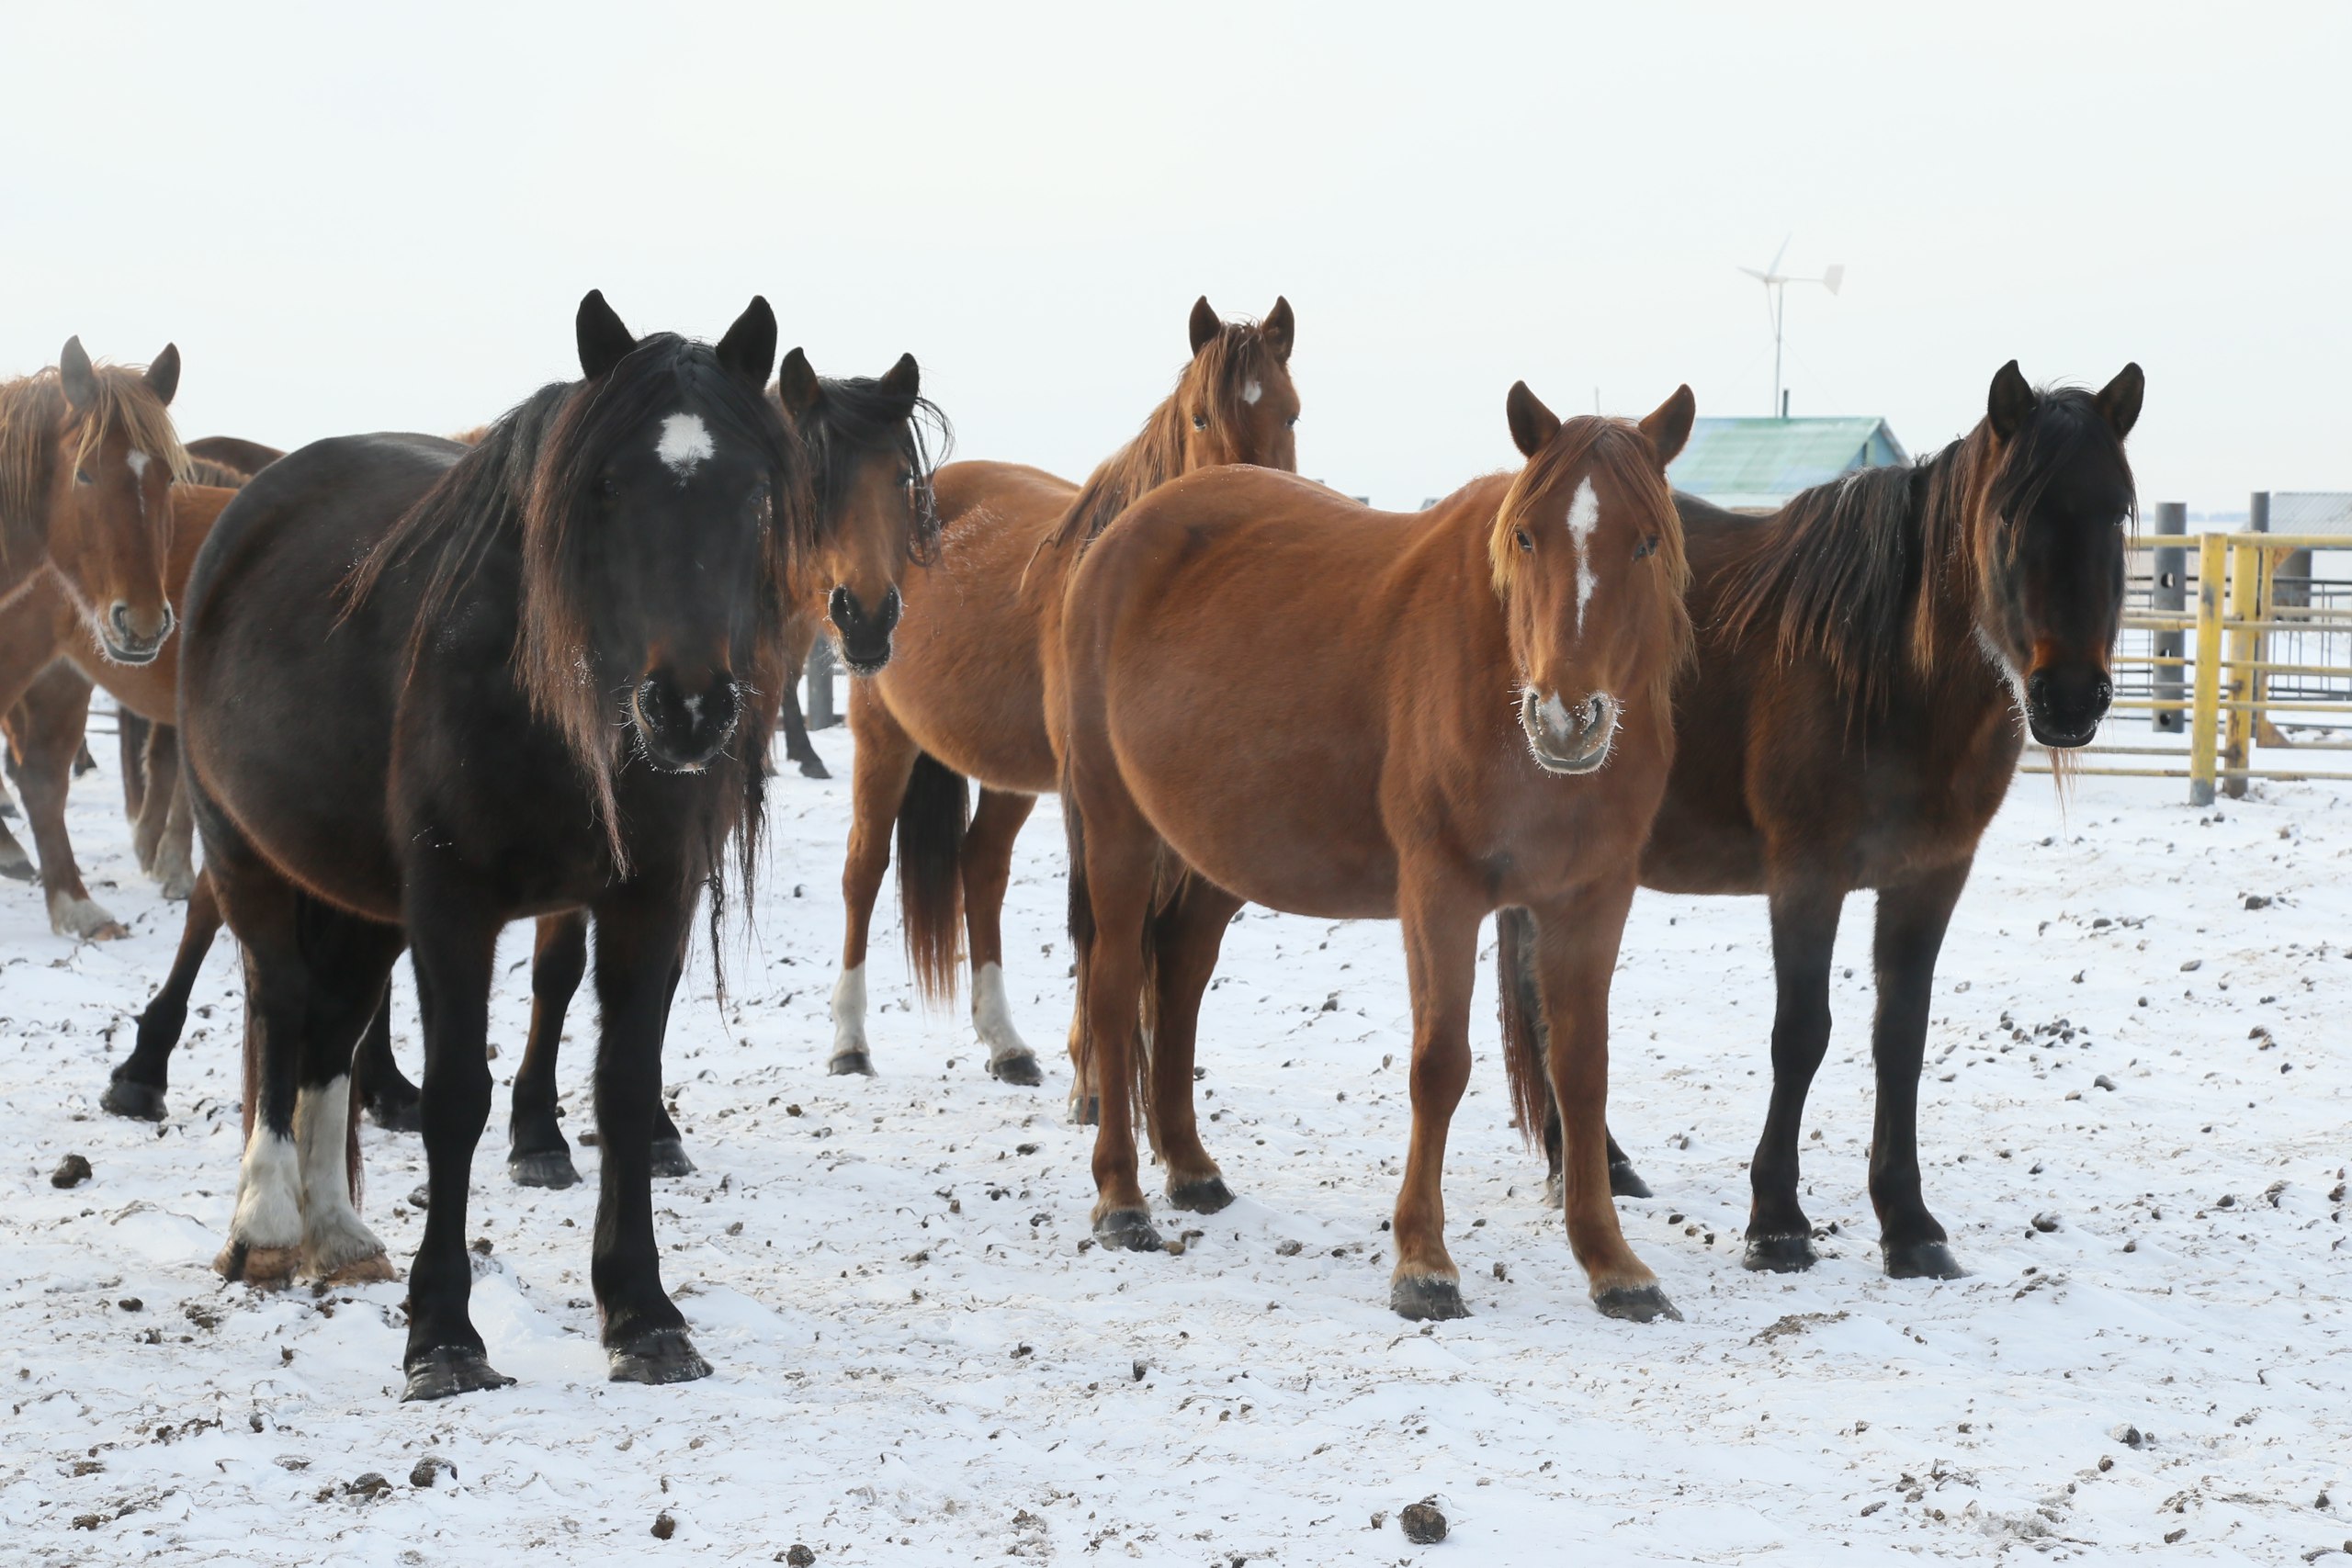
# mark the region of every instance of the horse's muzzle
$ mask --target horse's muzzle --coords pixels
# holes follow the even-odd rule
[[[2091,742],[2113,699],[2112,681],[2105,671],[2088,663],[2048,666],[2030,672],[2025,683],[2025,705],[2030,728],[2035,739],[2046,747],[2073,750]]]
[[[1593,694],[1574,706],[1564,704],[1555,694],[1540,699],[1532,689],[1523,692],[1520,706],[1520,722],[1536,762],[1550,773],[1578,775],[1599,770],[1609,758],[1622,706],[1615,698],[1608,694]]]
[[[900,617],[903,601],[896,585],[888,590],[877,607],[869,615],[845,585],[834,588],[827,608],[842,660],[854,675],[872,675],[887,666],[892,652],[892,633]]]
[[[154,662],[175,628],[175,616],[168,603],[164,604],[150,626],[142,627],[129,603],[118,601],[111,605],[97,632],[102,650],[111,661],[127,666],[141,666]]]
[[[669,671],[658,670],[648,674],[630,695],[630,716],[648,754],[660,766],[673,772],[697,772],[723,749],[740,720],[742,704],[740,686],[729,674],[720,671],[698,691],[687,692]]]

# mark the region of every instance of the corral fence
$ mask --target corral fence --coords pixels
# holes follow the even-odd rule
[[[2153,532],[2135,540],[2116,675],[2115,712],[2148,716],[2146,741],[2116,739],[2112,718],[2101,740],[2073,753],[2070,773],[2188,780],[2192,806],[2210,806],[2219,795],[2243,797],[2251,780],[2352,780],[2342,755],[2352,752],[2352,576],[2324,575],[2326,562],[2351,559],[2352,533],[2271,533],[2272,496],[2256,493],[2245,530],[2188,535],[2185,506],[2162,502],[2154,509]],[[2050,753],[2030,746],[2025,771],[2052,772]],[[2295,496],[2294,502],[2340,501],[2352,516],[2352,497]],[[2301,506],[2295,515],[2324,515],[2328,509]]]

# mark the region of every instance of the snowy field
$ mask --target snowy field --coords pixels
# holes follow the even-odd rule
[[[665,1274],[718,1375],[684,1387],[607,1384],[586,1282],[594,1183],[555,1194],[507,1184],[502,1100],[475,1166],[476,1320],[514,1388],[431,1405],[399,1405],[401,1286],[256,1295],[211,1274],[236,1183],[235,964],[215,950],[161,1127],[109,1118],[96,1100],[179,930],[131,865],[110,768],[76,792],[76,837],[96,895],[135,928],[126,942],[78,947],[50,933],[34,889],[0,882],[0,1556],[11,1562],[464,1563],[782,1560],[798,1543],[820,1564],[1126,1560],[1179,1564],[1966,1560],[2296,1562],[2352,1546],[2352,1255],[2342,1189],[2352,1140],[2352,791],[2292,785],[2199,814],[2177,784],[2086,780],[2063,813],[2046,779],[2021,780],[1961,907],[1939,981],[1922,1114],[1928,1196],[1973,1276],[1947,1284],[1883,1279],[1866,1194],[1869,908],[1854,901],[1838,953],[1838,1031],[1807,1123],[1806,1201],[1828,1258],[1801,1280],[1741,1269],[1747,1161],[1763,1115],[1771,989],[1761,901],[1639,899],[1617,983],[1613,1125],[1658,1197],[1622,1202],[1626,1231],[1688,1319],[1634,1326],[1593,1313],[1532,1159],[1510,1131],[1488,989],[1449,1164],[1451,1241],[1474,1317],[1424,1329],[1388,1314],[1386,1221],[1406,1139],[1408,1009],[1395,928],[1249,915],[1233,931],[1203,1026],[1206,1134],[1241,1201],[1214,1218],[1161,1214],[1191,1240],[1182,1257],[1085,1251],[1088,1134],[1062,1121],[1068,998],[1058,826],[1049,802],[1025,834],[1008,919],[1015,1004],[1050,1073],[1042,1091],[993,1083],[960,1021],[913,1003],[886,893],[872,969],[878,1080],[825,1076],[847,785],[781,778],[756,940],[731,957],[729,1013],[713,1008],[706,962],[681,998],[665,1070],[700,1173],[656,1190]],[[420,1235],[418,1141],[368,1130],[368,1216],[403,1263]],[[520,1059],[529,942],[512,931],[492,1017],[502,1082]],[[1432,1496],[1452,1523],[1445,1545],[1408,1544],[1397,1512]],[[585,1021],[563,1075],[576,1142],[589,1048]],[[398,1050],[416,1071],[413,999],[402,974]],[[48,1179],[69,1151],[96,1169],[70,1191]],[[424,1488],[411,1475],[429,1455],[455,1468]],[[840,730],[819,744],[845,775]]]

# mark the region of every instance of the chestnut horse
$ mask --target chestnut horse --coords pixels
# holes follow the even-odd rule
[[[2027,731],[2057,750],[2089,743],[2112,698],[2110,662],[2124,601],[2126,534],[2136,495],[2123,445],[2143,407],[2143,374],[2130,364],[2101,390],[2031,389],[2012,360],[1993,378],[1984,418],[1965,436],[1917,465],[1865,470],[1801,494],[1767,520],[1731,515],[1687,495],[1677,497],[1693,562],[1699,657],[1676,694],[1679,742],[1666,799],[1642,863],[1643,885],[1671,893],[1766,895],[1779,992],[1770,1041],[1773,1092],[1752,1167],[1746,1266],[1776,1272],[1809,1268],[1816,1257],[1798,1190],[1802,1109],[1829,1039],[1831,950],[1847,893],[1876,890],[1872,1043],[1877,1094],[1868,1178],[1887,1275],[1950,1279],[1964,1274],[1921,1193],[1917,1104],[1936,959],[1983,832],[2005,798]],[[1539,1032],[1506,1027],[1524,1111],[1542,1102]],[[1508,1016],[1522,966],[1526,930],[1506,921],[1498,948]],[[1557,1168],[1555,1112],[1544,1134]]]
[[[389,1278],[383,1247],[351,1206],[357,1165],[348,1085],[354,1043],[381,1006],[391,964],[405,944],[417,972],[425,1045],[423,1114],[430,1208],[409,1281],[405,1398],[435,1398],[503,1384],[469,1315],[468,1169],[491,1107],[486,1016],[499,932],[509,920],[587,907],[594,914],[601,1032],[594,1095],[604,1157],[592,1276],[614,1378],[663,1383],[708,1374],[660,1279],[648,1168],[663,1037],[696,907],[708,890],[716,922],[732,840],[746,897],[759,836],[773,703],[748,692],[779,672],[791,568],[808,559],[818,525],[798,446],[763,389],[776,358],[775,316],[756,299],[715,347],[663,333],[639,340],[593,291],[576,316],[582,380],[542,388],[471,448],[425,435],[371,435],[321,441],[271,466],[224,511],[191,576],[182,671],[183,759],[212,891],[245,956],[247,1144],[221,1271],[232,1280]]]
[[[1442,1164],[1448,1124],[1470,1073],[1468,1024],[1482,919],[1499,908],[1527,908],[1537,934],[1541,1009],[1568,1047],[1551,1054],[1552,1082],[1569,1112],[1565,1208],[1570,1241],[1603,1314],[1638,1321],[1678,1313],[1619,1231],[1604,1156],[1609,988],[1640,855],[1674,752],[1670,684],[1690,647],[1682,536],[1663,475],[1690,434],[1694,402],[1685,387],[1639,423],[1586,416],[1560,422],[1521,382],[1506,405],[1522,470],[1480,479],[1419,513],[1374,513],[1303,479],[1238,468],[1174,479],[1130,508],[1095,541],[1073,576],[1050,684],[1065,716],[1063,783],[1085,1067],[1101,1090],[1093,1232],[1105,1247],[1159,1247],[1137,1175],[1133,1114],[1143,1110],[1176,1207],[1215,1213],[1232,1198],[1200,1139],[1192,1097],[1198,1013],[1227,923],[1245,901],[1323,919],[1400,919],[1413,1008],[1412,1138],[1394,1217],[1393,1310],[1411,1319],[1466,1314],[1443,1235]]]
[[[0,384],[0,610],[8,607],[40,582],[62,592],[85,620],[107,658],[130,666],[156,658],[175,622],[164,587],[163,560],[171,482],[185,476],[188,461],[166,412],[181,374],[178,351],[169,344],[146,369],[94,364],[76,337],[66,343],[57,367]],[[69,879],[51,886],[49,903],[53,930],[80,937],[119,935],[122,929]],[[0,714],[9,714],[42,671],[38,666],[0,676]],[[0,832],[0,874],[30,881],[36,873],[19,846]],[[50,780],[23,776],[28,820],[51,816]],[[71,862],[62,843],[36,841],[44,861]]]
[[[1297,398],[1287,369],[1295,331],[1292,308],[1280,297],[1261,323],[1221,321],[1204,297],[1193,305],[1189,325],[1192,357],[1170,395],[1151,412],[1139,434],[1096,468],[1082,488],[1025,465],[965,460],[942,468],[936,481],[945,536],[937,563],[910,574],[904,590],[908,631],[888,670],[862,669],[854,658],[847,718],[854,741],[853,821],[842,879],[846,919],[841,974],[833,993],[833,1074],[874,1072],[865,1029],[865,962],[872,913],[897,833],[901,913],[913,971],[926,997],[953,998],[965,932],[968,928],[974,1025],[995,1077],[1023,1086],[1044,1081],[1036,1058],[1015,1028],[1003,980],[1001,917],[1014,842],[1038,795],[1056,788],[1057,768],[1045,710],[1042,662],[1057,632],[1064,584],[1085,543],[1133,500],[1177,474],[1233,462],[1295,470]],[[967,778],[979,781],[979,801],[967,818]]]

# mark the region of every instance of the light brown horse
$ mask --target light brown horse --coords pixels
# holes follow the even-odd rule
[[[1287,369],[1295,331],[1292,308],[1280,297],[1262,322],[1222,321],[1204,297],[1193,305],[1189,325],[1192,357],[1172,393],[1154,410],[1136,436],[1096,468],[1083,487],[1024,465],[972,460],[944,466],[936,476],[944,537],[937,561],[907,574],[904,626],[890,665],[852,683],[847,719],[855,742],[853,823],[842,875],[846,924],[841,973],[832,998],[834,1074],[874,1072],[865,1030],[865,962],[873,908],[897,837],[903,919],[915,976],[927,997],[952,998],[967,928],[973,976],[972,1018],[992,1075],[1017,1085],[1039,1085],[1044,1075],[1012,1020],[1002,975],[1001,917],[1014,842],[1038,795],[1056,788],[1057,767],[1045,712],[1043,650],[1057,637],[1063,588],[1084,543],[1136,498],[1176,475],[1232,462],[1295,470],[1298,399]],[[967,817],[967,778],[981,784],[977,809]]]
[[[1137,1174],[1133,1114],[1143,1110],[1176,1207],[1215,1213],[1232,1197],[1200,1140],[1191,1094],[1198,1011],[1228,921],[1245,901],[1322,919],[1400,919],[1413,1006],[1412,1140],[1394,1219],[1393,1309],[1412,1319],[1464,1315],[1456,1270],[1443,1244],[1442,1161],[1448,1125],[1470,1073],[1468,1024],[1481,920],[1507,907],[1532,912],[1554,1085],[1568,1116],[1565,1207],[1570,1241],[1603,1314],[1637,1320],[1679,1314],[1621,1235],[1611,1194],[1604,1131],[1609,988],[1640,857],[1674,755],[1670,685],[1690,646],[1682,534],[1663,476],[1690,433],[1694,402],[1685,387],[1641,423],[1554,416],[1521,382],[1506,405],[1522,470],[1478,479],[1421,513],[1374,513],[1308,481],[1230,468],[1174,480],[1134,505],[1095,541],[1073,575],[1048,685],[1059,714],[1083,1049],[1101,1098],[1093,1231],[1105,1247],[1159,1247]]]
[[[85,622],[105,658],[126,667],[153,661],[169,638],[175,621],[164,581],[171,482],[186,474],[188,462],[166,412],[180,375],[179,353],[168,344],[150,367],[139,368],[94,364],[77,338],[68,340],[57,367],[0,385],[0,610],[12,605],[39,584],[57,591]],[[83,893],[78,898],[52,888],[49,908],[55,930],[81,937],[119,934],[120,929]],[[42,671],[39,665],[0,681],[0,714],[9,713]],[[0,845],[0,874],[28,879],[33,870],[11,840]],[[44,781],[22,777],[29,818],[48,810]]]

